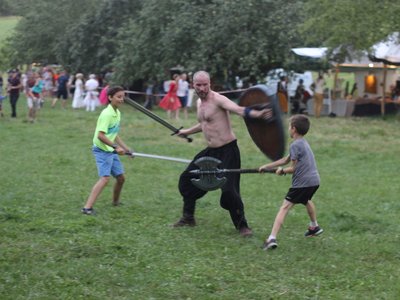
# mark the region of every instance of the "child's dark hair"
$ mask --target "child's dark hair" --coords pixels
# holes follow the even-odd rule
[[[126,90],[123,87],[119,86],[115,86],[107,88],[107,98],[109,103],[111,102],[109,97],[115,96],[114,95],[118,92]]]
[[[306,135],[309,130],[310,126],[310,122],[308,117],[304,115],[300,114],[296,115],[295,115],[290,118],[290,126],[294,127],[296,129],[297,133],[304,136],[305,135]]]

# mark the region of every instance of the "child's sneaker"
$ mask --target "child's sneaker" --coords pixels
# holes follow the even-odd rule
[[[274,249],[278,247],[277,241],[276,239],[272,239],[268,241],[265,241],[262,247],[263,251],[264,250]]]
[[[311,225],[305,233],[305,237],[311,237],[321,235],[319,234],[323,233],[323,229],[318,226],[315,227],[311,227]]]
[[[82,208],[81,211],[83,214],[88,215],[95,215],[95,210],[92,208]]]

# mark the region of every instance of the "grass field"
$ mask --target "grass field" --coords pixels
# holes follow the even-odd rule
[[[18,22],[19,18],[20,17],[0,17],[0,44],[10,35],[12,34],[12,31]]]
[[[127,178],[122,197],[125,206],[111,207],[111,185],[106,188],[96,204],[97,217],[81,215],[80,210],[97,178],[95,164],[90,151],[92,136],[99,110],[94,113],[57,108],[51,109],[48,102],[40,112],[38,122],[32,124],[23,122],[26,111],[25,100],[19,100],[19,119],[10,120],[8,99],[3,104],[6,116],[0,119],[0,299],[292,299],[399,299],[400,258],[399,245],[400,224],[399,177],[400,121],[398,117],[382,118],[311,118],[312,127],[307,137],[315,153],[322,180],[321,186],[315,197],[319,222],[325,231],[321,237],[306,239],[303,235],[308,224],[305,209],[299,206],[291,211],[278,238],[279,248],[271,252],[264,252],[260,248],[290,183],[290,176],[260,175],[252,174],[242,175],[241,190],[249,223],[255,235],[246,239],[239,236],[232,226],[228,213],[219,207],[219,191],[211,192],[197,203],[197,227],[174,229],[169,226],[181,216],[182,202],[177,187],[177,180],[185,164],[140,158],[123,158]],[[205,146],[202,135],[195,135],[191,144],[170,135],[166,129],[130,107],[124,105],[121,137],[138,152],[190,158]],[[242,168],[258,167],[267,161],[251,141],[241,119],[234,115],[232,119],[242,153]],[[193,112],[189,119],[175,124],[187,127],[195,121]]]

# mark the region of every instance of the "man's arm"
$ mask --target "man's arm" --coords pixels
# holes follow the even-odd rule
[[[219,94],[217,94],[216,99],[219,106],[228,111],[234,113],[243,117],[244,118],[255,118],[268,119],[272,117],[272,110],[270,109],[266,109],[260,110],[252,109],[248,107],[244,107],[237,105],[237,104],[226,97]]]
[[[179,130],[178,135],[183,135],[187,136],[191,134],[197,133],[202,131],[202,128],[200,123],[197,124],[187,129],[183,129]]]

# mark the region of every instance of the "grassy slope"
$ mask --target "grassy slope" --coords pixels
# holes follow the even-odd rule
[[[4,41],[6,37],[7,37],[11,34],[13,29],[16,25],[19,19],[19,17],[0,17],[0,44]]]
[[[400,276],[398,243],[399,239],[398,158],[400,143],[399,120],[395,118],[387,120],[364,118],[329,118],[313,119],[308,139],[315,152],[322,179],[322,185],[315,198],[321,224],[326,232],[320,237],[308,240],[303,237],[307,224],[305,209],[300,206],[291,211],[279,237],[279,249],[266,253],[259,248],[269,231],[278,208],[290,184],[290,177],[248,174],[242,176],[242,193],[246,206],[246,214],[255,234],[251,239],[242,239],[233,228],[228,215],[218,204],[219,192],[212,192],[199,202],[197,212],[198,226],[194,228],[172,229],[168,226],[180,216],[182,203],[177,188],[177,180],[184,164],[137,158],[132,161],[123,157],[127,178],[122,198],[125,207],[111,208],[111,184],[102,194],[96,205],[98,217],[83,217],[79,211],[97,177],[94,162],[90,152],[91,139],[98,113],[57,109],[50,109],[47,102],[36,124],[22,123],[22,117],[13,121],[6,117],[0,120],[0,184],[0,289],[3,299],[285,299],[397,299],[400,294],[397,280]],[[170,136],[167,130],[130,107],[123,107],[123,127],[121,136],[139,152],[190,158],[205,144],[198,134],[192,144]],[[250,140],[241,119],[233,116],[234,127],[241,147],[243,167],[257,167],[266,161]],[[20,117],[27,110],[22,98],[19,105]],[[195,121],[192,113],[191,119],[181,123],[187,127]],[[10,104],[6,101],[3,106],[8,117]]]

